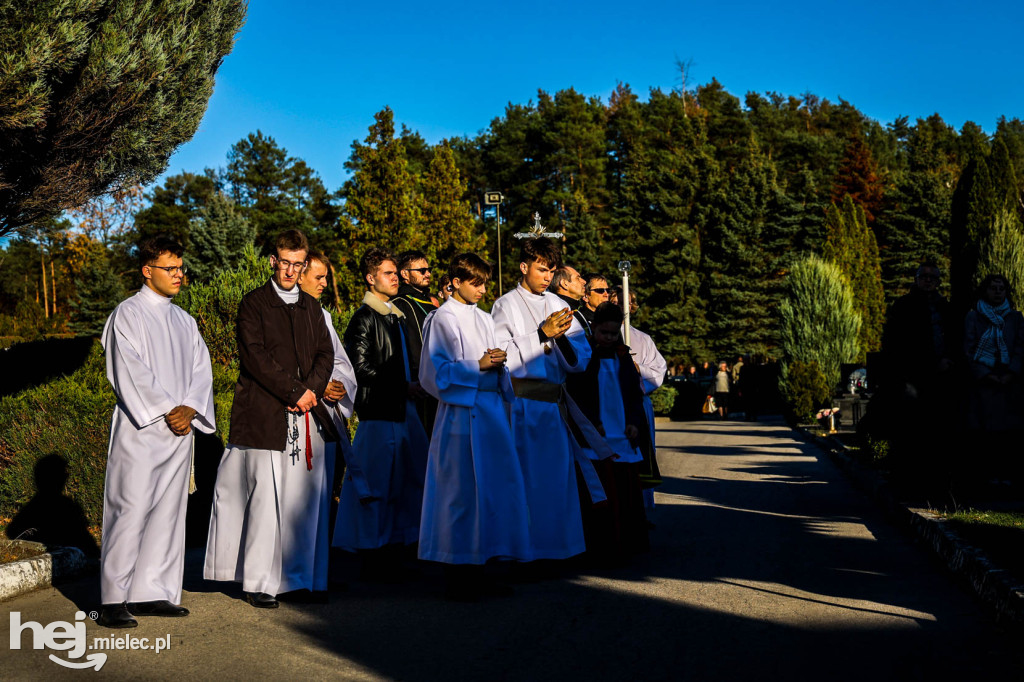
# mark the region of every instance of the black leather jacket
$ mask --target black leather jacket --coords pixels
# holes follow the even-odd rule
[[[403,319],[393,314],[383,315],[364,303],[353,315],[345,332],[344,345],[355,371],[358,384],[358,389],[355,401],[355,410],[360,420],[404,421],[406,416],[406,404],[408,391],[402,347]]]

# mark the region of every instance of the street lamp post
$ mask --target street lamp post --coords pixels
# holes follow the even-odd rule
[[[484,197],[484,203],[489,206],[491,205],[495,206],[496,214],[497,247],[498,280],[499,290],[499,297],[503,294],[502,279],[501,239],[500,234],[500,205],[504,198],[500,192],[492,191],[486,191]]]
[[[622,274],[622,305],[624,316],[623,338],[625,345],[630,346],[630,316],[629,293],[629,274],[632,264],[628,261],[619,261],[618,265],[618,269]]]

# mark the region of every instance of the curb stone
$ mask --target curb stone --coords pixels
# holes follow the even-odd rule
[[[1024,586],[1008,571],[997,566],[979,549],[971,545],[956,533],[941,516],[925,509],[914,508],[898,500],[888,481],[878,473],[868,469],[851,457],[843,444],[838,441],[815,436],[807,432],[804,427],[797,427],[793,430],[805,441],[813,443],[828,454],[830,458],[856,485],[870,494],[890,516],[909,529],[932,550],[953,574],[967,583],[981,600],[995,611],[997,619],[1024,626]]]
[[[49,587],[55,582],[75,576],[85,569],[88,563],[84,554],[80,549],[72,547],[59,547],[49,548],[39,543],[17,540],[12,543],[44,550],[42,554],[29,558],[0,565],[0,603],[40,588]]]

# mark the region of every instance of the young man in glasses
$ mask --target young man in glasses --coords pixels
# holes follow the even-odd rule
[[[398,293],[390,302],[404,314],[406,329],[408,333],[407,345],[408,347],[416,409],[426,433],[431,434],[435,415],[438,405],[435,399],[419,387],[419,364],[423,340],[423,328],[426,316],[437,308],[437,303],[431,295],[432,270],[424,253],[417,250],[408,250],[398,255],[396,260],[400,279]]]
[[[276,239],[272,279],[243,297],[237,318],[240,370],[232,407],[230,439],[218,470],[204,572],[206,580],[241,581],[248,602],[256,608],[277,608],[277,594],[297,590],[326,591],[328,538],[318,536],[320,508],[318,495],[326,486],[325,441],[337,441],[337,431],[323,401],[333,370],[334,349],[320,304],[296,284],[306,266],[309,247],[305,235],[290,229]]]
[[[121,628],[138,626],[134,616],[186,616],[189,612],[181,604],[185,541],[185,514],[192,470],[193,427],[209,434],[215,431],[211,360],[194,318],[170,301],[179,292],[185,272],[180,244],[162,235],[143,242],[138,249],[144,285],[138,294],[120,303],[107,320],[102,336],[108,376],[117,397],[112,423],[105,482],[101,577],[102,612],[97,622],[108,627]]]

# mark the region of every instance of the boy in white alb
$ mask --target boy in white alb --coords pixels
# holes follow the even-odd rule
[[[526,559],[529,555],[528,515],[523,477],[507,415],[506,403],[515,400],[505,363],[506,353],[497,348],[492,317],[475,306],[485,292],[491,269],[483,259],[471,253],[454,257],[449,271],[454,292],[445,304],[426,318],[419,376],[424,389],[440,401],[429,453],[419,543],[419,558],[449,564],[448,597],[456,599],[475,599],[490,586],[483,583],[482,565],[492,558]]]

